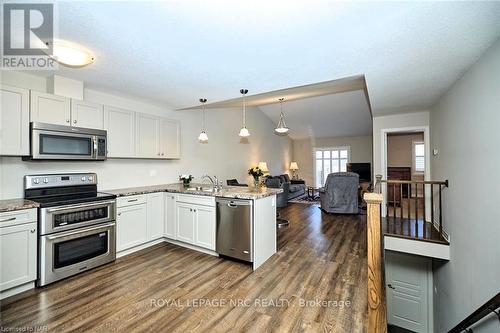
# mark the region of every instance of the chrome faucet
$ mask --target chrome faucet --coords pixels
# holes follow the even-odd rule
[[[218,176],[213,176],[213,179],[212,177],[208,175],[204,175],[203,177],[202,175],[202,180],[206,178],[208,178],[211,182],[214,190],[217,191],[221,190],[222,188],[222,186],[217,177]]]

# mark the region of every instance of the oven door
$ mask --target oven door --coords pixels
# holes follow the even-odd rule
[[[105,201],[88,202],[86,203],[45,208],[40,209],[40,234],[43,235],[51,233],[69,230],[115,220],[116,200],[107,200]]]
[[[31,137],[31,159],[51,159],[88,160],[96,160],[96,137],[92,134],[64,132],[47,130],[33,129]]]
[[[39,275],[37,285],[41,286],[110,262],[115,260],[116,256],[116,227],[115,222],[112,222],[71,231],[42,236],[40,238],[39,247]]]

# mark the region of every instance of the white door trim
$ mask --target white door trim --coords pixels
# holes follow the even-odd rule
[[[385,128],[381,129],[381,171],[382,179],[387,179],[387,136],[389,133],[408,132],[423,132],[424,136],[425,154],[426,154],[425,165],[424,180],[431,180],[430,157],[430,131],[429,126],[424,126],[405,127],[393,128]],[[430,220],[430,191],[426,188],[426,220]],[[381,186],[383,196],[384,200],[382,206],[382,216],[385,217],[386,215],[386,199],[387,191],[386,186]]]

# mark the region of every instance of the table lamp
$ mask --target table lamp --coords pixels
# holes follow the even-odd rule
[[[290,169],[292,172],[292,179],[297,180],[298,178],[298,174],[297,172],[299,169],[297,162],[292,161],[290,164]]]

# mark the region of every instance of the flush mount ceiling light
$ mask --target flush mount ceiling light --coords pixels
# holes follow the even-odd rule
[[[201,143],[208,143],[208,137],[206,133],[205,122],[205,104],[207,101],[207,99],[203,98],[199,99],[199,100],[202,104],[202,130],[198,138],[198,141]]]
[[[70,42],[62,40],[53,40],[53,53],[49,56],[59,63],[65,66],[75,68],[83,67],[93,63],[95,60],[95,56],[89,51],[83,47],[75,43]]]
[[[280,135],[283,135],[288,133],[289,129],[286,125],[284,118],[283,109],[282,105],[284,98],[280,98],[279,100],[280,104],[280,118],[276,128],[275,127],[275,132]]]
[[[240,92],[243,96],[243,126],[240,130],[239,135],[241,137],[247,137],[251,135],[246,127],[246,100],[245,96],[248,92],[248,90],[246,89],[241,89]]]

